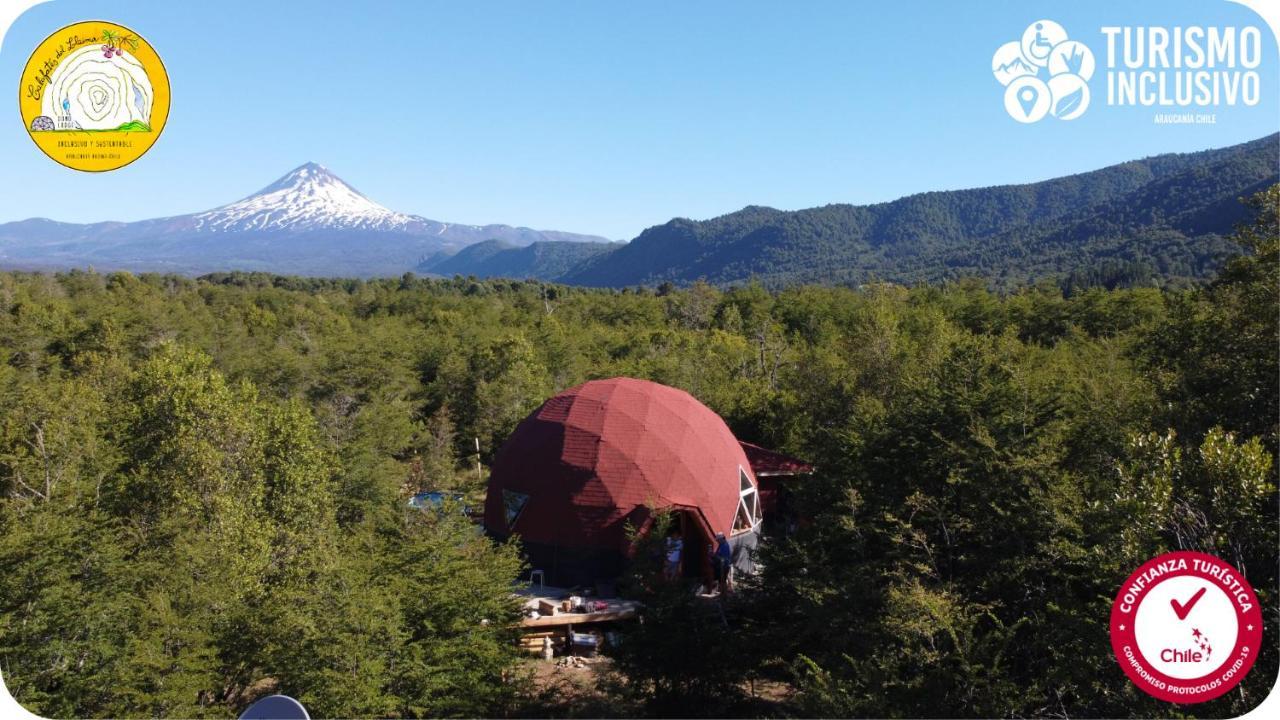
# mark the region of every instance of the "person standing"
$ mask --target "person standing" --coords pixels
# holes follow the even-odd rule
[[[678,529],[673,529],[666,542],[666,551],[664,567],[664,576],[667,581],[675,581],[679,576],[680,566],[682,557],[683,545],[682,535]]]
[[[712,551],[712,566],[721,596],[726,595],[731,591],[731,574],[733,562],[732,555],[732,549],[724,533],[716,533],[716,545]]]

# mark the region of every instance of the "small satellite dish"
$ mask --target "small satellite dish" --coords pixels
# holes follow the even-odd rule
[[[309,714],[300,702],[291,697],[283,695],[272,695],[260,699],[248,708],[240,715],[239,720],[310,720]]]

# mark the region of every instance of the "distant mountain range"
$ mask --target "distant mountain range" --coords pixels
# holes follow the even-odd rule
[[[515,246],[552,241],[609,242],[603,237],[504,225],[460,225],[394,212],[364,196],[321,165],[307,162],[248,198],[206,212],[135,222],[65,223],[39,218],[0,225],[0,266],[41,269],[93,266],[100,268],[199,273],[222,270],[256,270],[287,274],[345,276],[399,275],[439,252],[450,253],[481,241],[496,240]]]
[[[1280,134],[1235,146],[1194,153],[1161,155],[1038,183],[924,193],[874,205],[833,205],[790,212],[756,206],[702,222],[681,218],[647,229],[628,244],[611,243],[600,237],[498,225],[462,227],[397,213],[369,200],[320,166],[305,164],[250,198],[203,213],[131,223],[69,224],[37,219],[0,225],[0,266],[49,267],[86,266],[194,273],[232,269],[333,276],[397,275],[409,270],[430,275],[529,278],[587,286],[617,287],[706,281],[722,285],[754,278],[771,287],[797,282],[857,284],[877,279],[911,284],[977,275],[1002,288],[1050,277],[1074,284],[1105,285],[1184,281],[1208,277],[1240,249],[1224,238],[1247,216],[1240,200],[1280,180]]]
[[[540,241],[522,247],[498,240],[490,240],[468,246],[455,253],[440,252],[415,267],[416,272],[435,275],[473,275],[479,277],[499,277],[548,279],[559,278],[581,267],[582,263],[615,250],[620,244],[594,242]]]
[[[1039,183],[918,194],[874,206],[835,205],[788,212],[757,206],[706,221],[679,219],[648,229],[630,243],[606,255],[589,259],[555,280],[582,285],[615,287],[665,282],[686,283],[700,278],[718,284],[754,277],[768,285],[796,282],[861,283],[875,278],[903,283],[930,282],[976,275],[1003,287],[1052,276],[1106,284],[1207,277],[1239,249],[1224,238],[1247,214],[1240,200],[1280,180],[1280,135],[1274,135],[1228,148],[1185,154],[1167,154]]]

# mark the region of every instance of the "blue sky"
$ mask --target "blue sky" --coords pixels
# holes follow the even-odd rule
[[[749,2],[742,0],[614,3],[456,0],[451,2],[160,2],[56,0],[30,9],[13,25],[0,52],[0,75],[16,84],[30,49],[59,26],[93,17],[119,22],[141,33],[160,51],[170,75],[174,99],[169,122],[156,146],[140,160],[116,172],[86,175],[54,165],[28,140],[14,106],[0,134],[0,222],[39,216],[71,221],[132,220],[201,210],[241,198],[309,159],[326,165],[371,198],[394,209],[449,222],[517,224],[626,238],[675,216],[707,218],[754,204],[790,209],[840,202],[871,203],[916,192],[1031,181],[1088,170],[1147,155],[1225,146],[1280,130],[1277,55],[1272,33],[1250,9],[1221,0],[1138,2]],[[1264,101],[1256,107],[1218,108],[1216,125],[1156,125],[1154,108],[1105,107],[1102,25],[1257,25],[1268,43],[1261,70]],[[1056,20],[1098,55],[1091,108],[1080,119],[1021,125],[1005,114],[1001,87],[989,73],[992,52],[1041,17]]]

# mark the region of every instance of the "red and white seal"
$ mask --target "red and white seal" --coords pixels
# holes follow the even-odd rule
[[[1111,644],[1122,669],[1140,689],[1159,699],[1181,704],[1199,703],[1217,698],[1237,685],[1251,668],[1260,649],[1263,622],[1258,600],[1251,586],[1237,569],[1217,557],[1200,552],[1180,551],[1157,556],[1140,567],[1120,587],[1113,605],[1110,624]]]

